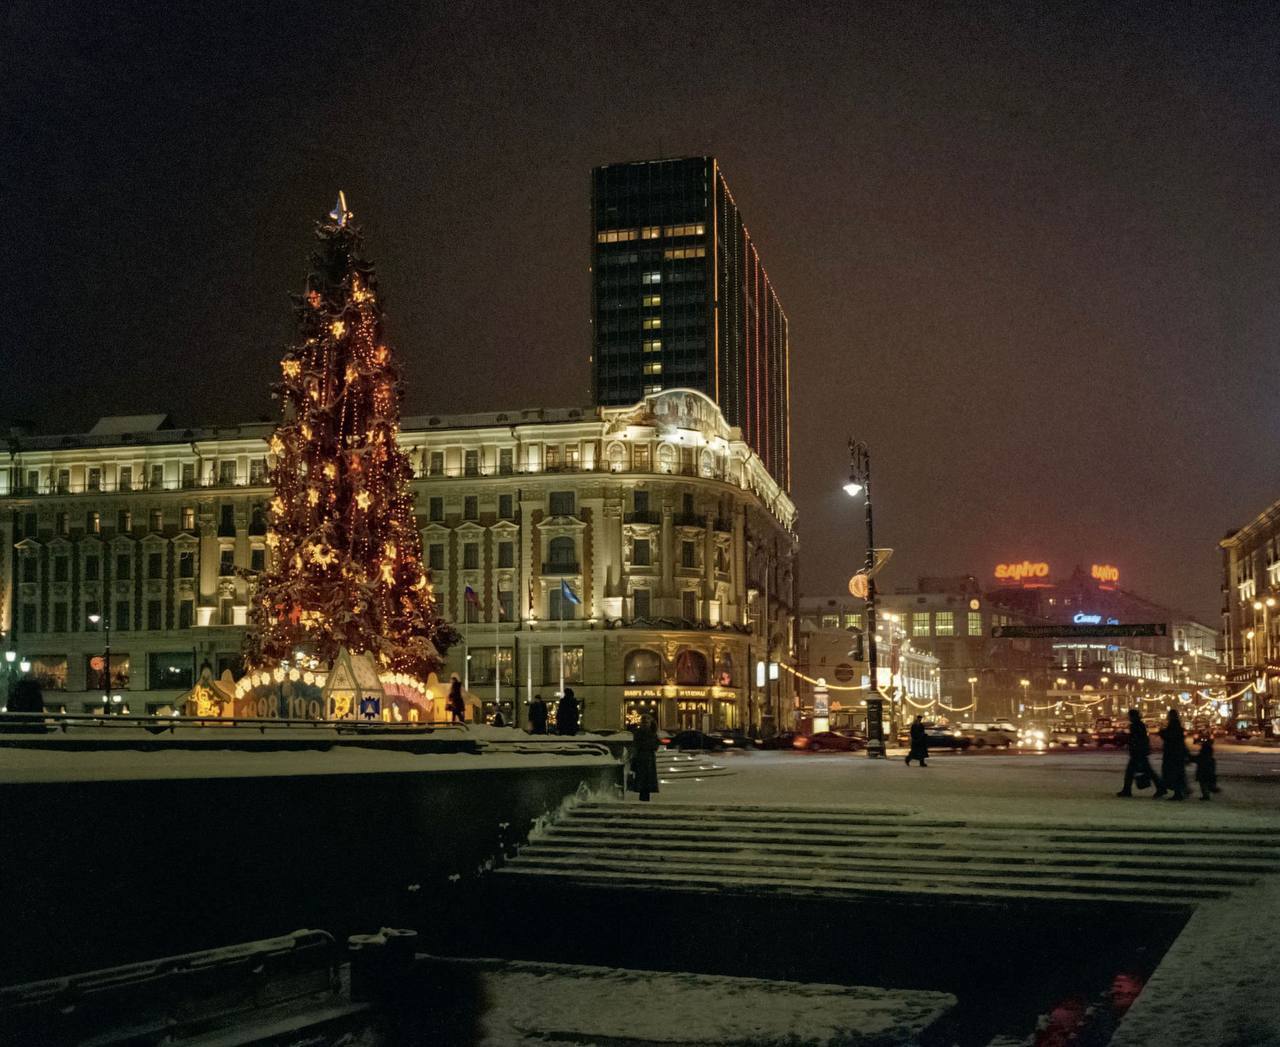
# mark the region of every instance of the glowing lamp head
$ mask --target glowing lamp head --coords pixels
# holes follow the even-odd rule
[[[4,657],[6,662],[11,664],[15,661],[17,656],[15,651],[11,650],[7,650]]]
[[[856,497],[862,492],[862,485],[852,479],[844,484],[842,489],[849,497]]]
[[[88,616],[88,621],[95,625],[99,624],[101,620],[101,616],[97,613],[93,613]]]
[[[31,662],[24,658],[19,664],[20,671],[23,673],[29,672],[31,668]]]

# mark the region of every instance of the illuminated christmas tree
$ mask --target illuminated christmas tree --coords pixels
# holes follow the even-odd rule
[[[270,440],[271,479],[276,493],[270,504],[271,565],[257,580],[246,644],[247,661],[257,668],[281,662],[298,650],[331,665],[341,648],[373,654],[379,666],[426,680],[458,634],[438,616],[415,518],[411,466],[397,442],[401,403],[399,376],[382,331],[382,315],[373,268],[361,255],[361,235],[340,193],[335,211],[317,225],[317,242],[304,294],[297,299],[298,338],[281,362],[283,419]]]

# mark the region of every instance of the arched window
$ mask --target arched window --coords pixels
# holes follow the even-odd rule
[[[702,653],[689,649],[684,649],[678,654],[676,660],[676,683],[684,685],[705,685],[709,682],[707,678],[708,668],[707,659]]]
[[[614,472],[624,471],[626,467],[627,449],[621,442],[616,441],[609,444],[606,455],[610,470]]]
[[[660,472],[665,473],[670,473],[675,471],[677,456],[676,448],[669,444],[664,443],[659,446],[657,453],[657,458]]]
[[[624,678],[626,683],[633,684],[662,684],[661,658],[655,651],[644,649],[640,649],[629,652],[626,657],[624,665]]]
[[[549,562],[554,565],[561,566],[570,565],[576,563],[576,546],[575,541],[572,537],[562,536],[550,540],[548,549],[549,553]]]

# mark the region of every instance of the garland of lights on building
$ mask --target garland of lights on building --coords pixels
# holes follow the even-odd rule
[[[281,361],[283,419],[269,441],[270,478],[275,490],[266,540],[272,551],[271,566],[257,578],[246,643],[246,660],[254,669],[279,664],[299,650],[328,666],[342,649],[372,653],[383,671],[405,673],[421,680],[439,669],[442,657],[458,634],[438,616],[415,517],[411,465],[397,442],[402,394],[397,369],[383,335],[374,269],[361,255],[361,235],[341,193],[336,208],[316,228],[317,242],[304,294],[297,301],[297,339]]]

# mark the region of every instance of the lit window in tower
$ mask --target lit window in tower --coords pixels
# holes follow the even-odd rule
[[[645,318],[642,325],[644,329],[654,329],[662,327],[662,322],[660,317]]]
[[[661,340],[654,339],[642,342],[642,348],[644,352],[661,352],[662,344]]]
[[[661,235],[661,228],[657,226],[650,226],[642,228],[641,233],[641,239],[658,239]]]
[[[643,373],[646,375],[654,375],[661,374],[663,366],[661,362],[651,362],[643,365]]]
[[[661,306],[661,295],[654,295],[645,295],[642,299],[642,305],[646,307],[652,307]]]
[[[642,284],[657,284],[661,283],[661,274],[658,272],[646,272],[642,274],[641,280]]]

